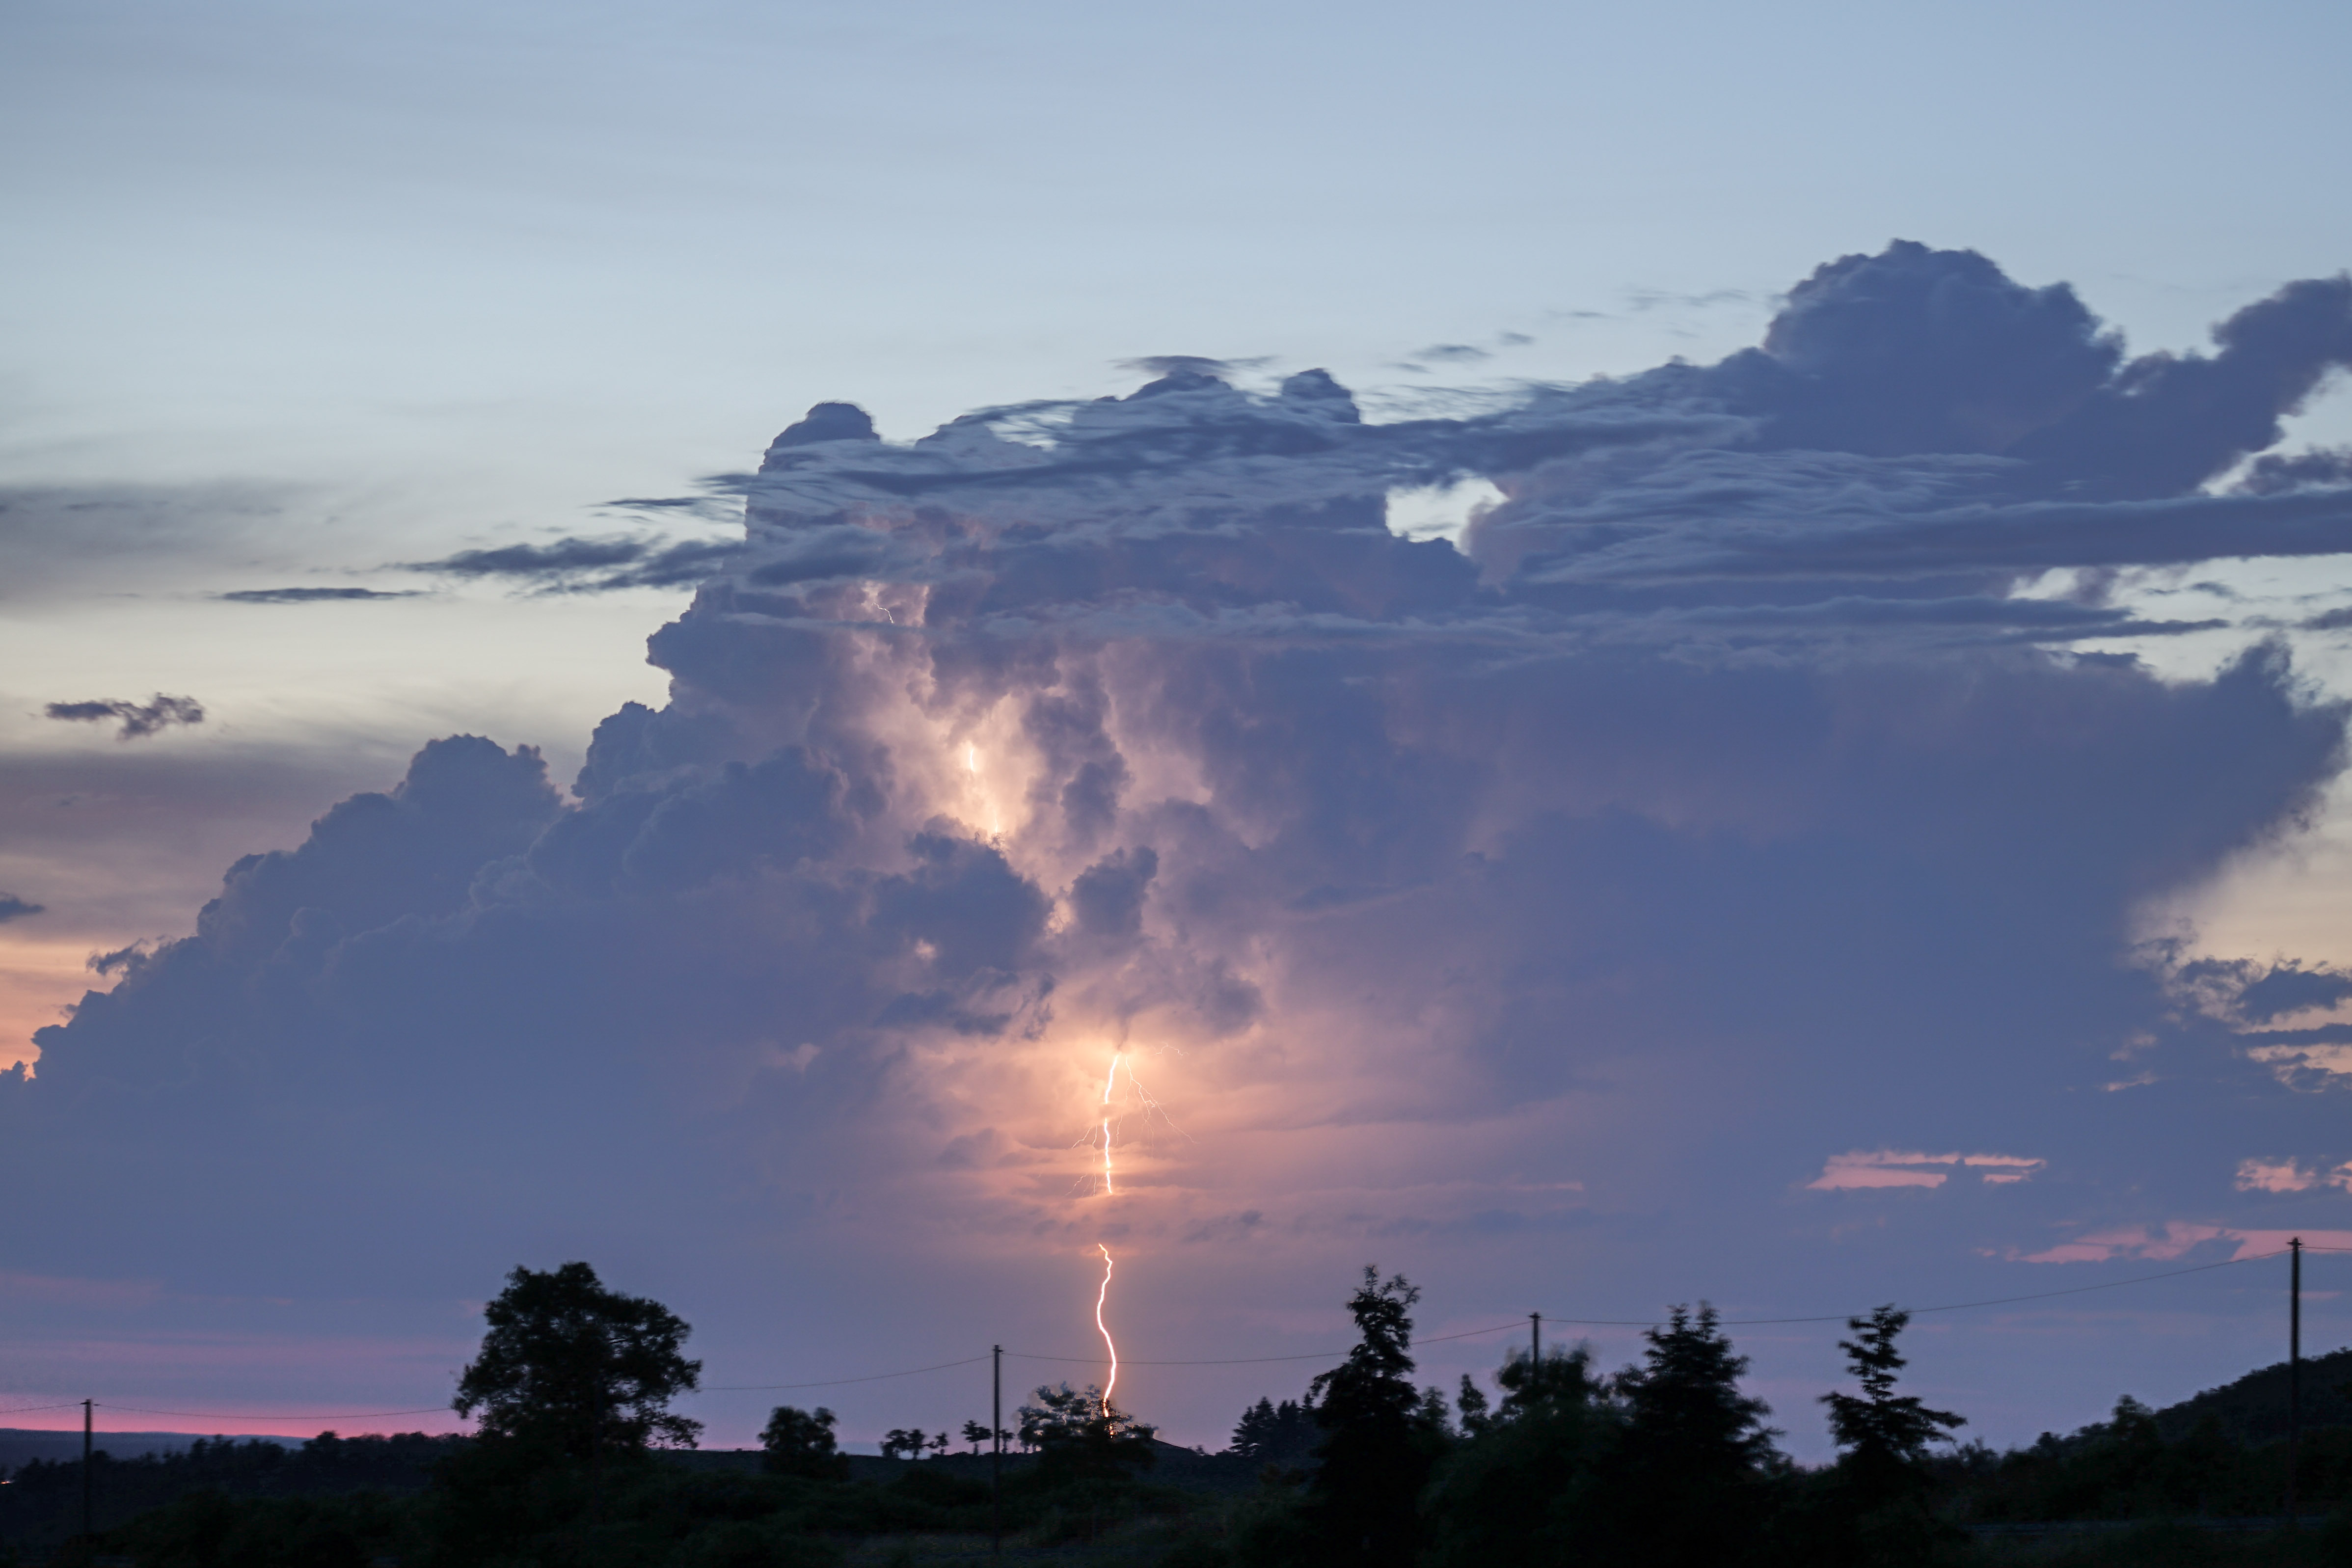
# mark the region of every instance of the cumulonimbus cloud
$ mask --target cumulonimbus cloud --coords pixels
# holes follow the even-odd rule
[[[1902,1214],[1954,1259],[2048,1253],[2050,1225],[2117,1235],[2231,1201],[2243,1149],[2303,1151],[2293,1092],[2271,1078],[2263,1021],[2339,994],[2325,965],[2231,978],[2201,1007],[2178,968],[2131,963],[2137,910],[2300,823],[2343,766],[2347,714],[2300,681],[2284,642],[2252,642],[2208,679],[2167,679],[2080,641],[2216,626],[2017,594],[2043,569],[2352,551],[2352,496],[2315,467],[2294,482],[2207,494],[2352,353],[2352,284],[2296,283],[2223,322],[2211,355],[2132,357],[2067,288],[2021,288],[1979,256],[1904,245],[1830,264],[1797,289],[1762,346],[1719,363],[1501,395],[1468,412],[1376,423],[1320,371],[1251,394],[1187,359],[1122,399],[1005,405],[895,444],[850,405],[822,404],[711,493],[742,500],[742,539],[581,538],[463,552],[416,570],[569,590],[696,581],[694,604],[650,640],[672,695],[604,721],[566,796],[531,751],[462,735],[427,744],[397,787],[336,805],[301,846],[238,861],[189,937],[148,952],[41,1037],[37,1077],[0,1083],[0,1176],[23,1194],[26,1267],[73,1274],[96,1255],[59,1152],[105,1145],[136,1190],[104,1245],[212,1268],[197,1201],[316,1241],[301,1269],[364,1271],[378,1250],[665,1215],[722,1251],[787,1227],[824,1257],[917,1238],[1050,1250],[1116,1226],[1123,1245],[1197,1251],[1202,1279],[1381,1237],[1461,1247],[1496,1278],[1527,1262],[1504,1238],[1540,1229],[1591,1279],[1634,1278],[1671,1244],[1764,1279],[1818,1257],[1787,1173],[1822,1170],[1804,1213],[1885,1201],[1890,1183],[1942,1189]],[[1182,1083],[1182,1135],[1138,1112],[1129,1187],[1082,1207],[1083,1133],[1114,1048]],[[1455,544],[1392,535],[1388,494],[1475,478],[1502,494]],[[199,1192],[152,1178],[197,1130],[246,1154]],[[2189,1087],[2084,1101],[2126,1049],[2145,1081]],[[1819,1163],[1863,1125],[1888,1144]]]

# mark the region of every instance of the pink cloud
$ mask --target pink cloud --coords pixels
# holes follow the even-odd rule
[[[1854,1151],[1829,1157],[1822,1174],[1807,1184],[1809,1190],[1834,1191],[1902,1187],[1937,1188],[1945,1184],[1954,1172],[1971,1169],[1979,1171],[1982,1182],[1994,1184],[2020,1184],[2047,1163],[2042,1159],[1989,1153],[1955,1153],[1935,1154],[1883,1149],[1874,1151]]]
[[[2308,1247],[2352,1250],[2352,1230],[2250,1230],[2208,1224],[2173,1221],[2158,1230],[2146,1226],[2120,1227],[2086,1236],[2033,1254],[2023,1255],[2019,1261],[2051,1263],[2101,1262],[2129,1258],[2164,1261],[2180,1258],[2196,1247],[2212,1241],[2235,1242],[2231,1262],[2283,1251],[2291,1238],[2300,1237]]]
[[[2280,1193],[2307,1191],[2323,1184],[2352,1191],[2352,1161],[2327,1172],[2305,1169],[2293,1159],[2278,1160],[2251,1157],[2240,1163],[2234,1183],[2239,1190]]]
[[[2352,1045],[2332,1044],[2311,1044],[2257,1047],[2246,1051],[2249,1058],[2270,1066],[2279,1080],[2291,1085],[2297,1071],[2313,1071],[2341,1077],[2352,1077]]]
[[[2241,1162],[2236,1173],[2235,1185],[2240,1191],[2261,1191],[2277,1193],[2305,1191],[2318,1184],[2319,1178],[2316,1173],[2304,1170],[2294,1160],[2275,1161],[2253,1157]]]

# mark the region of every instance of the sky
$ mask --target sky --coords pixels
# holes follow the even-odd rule
[[[1918,1387],[1998,1445],[2214,1384],[2281,1354],[2284,1237],[2352,1247],[2351,809],[2342,782],[2352,619],[2352,218],[2326,196],[2352,111],[2328,71],[2352,34],[2341,6],[1335,5],[16,5],[0,27],[9,247],[0,419],[0,1181],[16,1199],[0,1258],[0,1422],[64,1426],[87,1396],[137,1430],[438,1429],[452,1379],[507,1268],[582,1258],[696,1324],[711,1442],[749,1442],[772,1403],[831,1404],[852,1440],[982,1416],[988,1346],[1016,1351],[1006,1385],[1101,1379],[1092,1309],[1108,1246],[1125,1401],[1176,1440],[1218,1447],[1245,1401],[1294,1394],[1347,1337],[1341,1301],[1366,1262],[1422,1282],[1425,1337],[1576,1317],[1612,1363],[1668,1302],[1710,1299],[1736,1321],[2011,1298],[2245,1258],[2167,1281],[1918,1320]],[[1793,1453],[1823,1458],[1836,1321],[1735,1328]],[[2351,1255],[2316,1254],[2305,1328],[2333,1348]],[[1507,1333],[1430,1342],[1431,1382],[1492,1368]]]

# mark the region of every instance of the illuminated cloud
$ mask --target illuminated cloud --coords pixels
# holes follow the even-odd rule
[[[2229,1259],[2248,1259],[2284,1252],[2289,1240],[2299,1237],[2309,1247],[2352,1251],[2352,1230],[2305,1227],[2294,1230],[2238,1228],[2210,1224],[2173,1221],[2160,1226],[2135,1226],[2100,1232],[2019,1258],[2021,1261],[2034,1263],[2100,1263],[2128,1259],[2171,1261],[2189,1258],[2196,1248],[2214,1243],[2227,1244]]]
[[[1934,1154],[1883,1150],[1857,1151],[1830,1157],[1821,1175],[1807,1184],[1809,1189],[1832,1191],[1905,1187],[1939,1188],[1955,1173],[1972,1170],[1988,1184],[2010,1184],[2022,1182],[2048,1163],[2042,1159],[1997,1154]]]
[[[2235,1184],[2239,1190],[2277,1193],[2305,1192],[2326,1185],[2352,1191],[2352,1162],[2326,1172],[2308,1168],[2291,1159],[2274,1160],[2256,1157],[2244,1160],[2239,1164]]]
[[[2319,1175],[2303,1168],[2292,1160],[2278,1161],[2250,1158],[2240,1163],[2234,1183],[2239,1190],[2281,1193],[2305,1191],[2318,1184]]]
[[[2295,1032],[2327,1037],[2250,1047],[2245,1053],[2250,1059],[2268,1066],[2280,1082],[2297,1088],[2340,1087],[2339,1080],[2352,1079],[2352,1041],[2346,1038],[2352,1031],[2337,1026],[2326,1029]]]

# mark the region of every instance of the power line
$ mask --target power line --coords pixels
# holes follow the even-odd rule
[[[2134,1285],[2282,1257],[2286,1249],[2279,1250],[2132,1279],[2011,1297],[1906,1309],[1913,1316],[2047,1299]],[[1349,1353],[1344,1350],[1265,1357],[1171,1361],[1124,1360],[1122,1364],[1143,1366],[1199,1366],[1248,1364],[1333,1358]],[[1800,1317],[1717,1320],[1725,1326],[1759,1326],[1843,1322],[1867,1313],[1842,1313]],[[1660,1320],[1594,1320],[1545,1314],[1547,1321],[1580,1326],[1654,1327]],[[1476,1337],[1516,1329],[1521,1324],[1514,1322],[1476,1330],[1417,1338],[1414,1344],[1428,1344]],[[1007,1352],[1023,1359],[1083,1364],[1099,1361],[1101,1357],[1066,1357]],[[2352,1252],[2352,1247],[2325,1249]]]
[[[0,1415],[79,1406],[80,1401],[67,1401],[54,1404],[0,1408]]]
[[[1261,1357],[1160,1361],[1122,1359],[1122,1365],[1154,1366],[1194,1366],[1255,1364],[1307,1360],[1327,1360],[1349,1354],[1345,1350]],[[1441,1342],[1497,1332],[1519,1326],[1515,1322],[1493,1327],[1443,1335],[1424,1337],[1414,1342],[1419,1344]],[[1021,1359],[1084,1364],[1100,1362],[1102,1357],[1074,1358],[1005,1352]]]
[[[771,1391],[834,1386],[903,1377],[971,1364],[991,1358],[984,1354],[958,1361],[921,1368],[849,1378],[763,1385],[713,1385],[694,1392],[720,1392]]]
[[[1914,1316],[2042,1300],[2118,1288],[2217,1269],[2284,1256],[2287,1249],[2282,1249],[2156,1274],[2031,1294],[1903,1310]],[[1723,1326],[1790,1325],[1849,1321],[1867,1315],[1866,1311],[1817,1316],[1718,1321]],[[1657,1320],[1589,1320],[1547,1315],[1546,1321],[1585,1326],[1654,1327]]]

